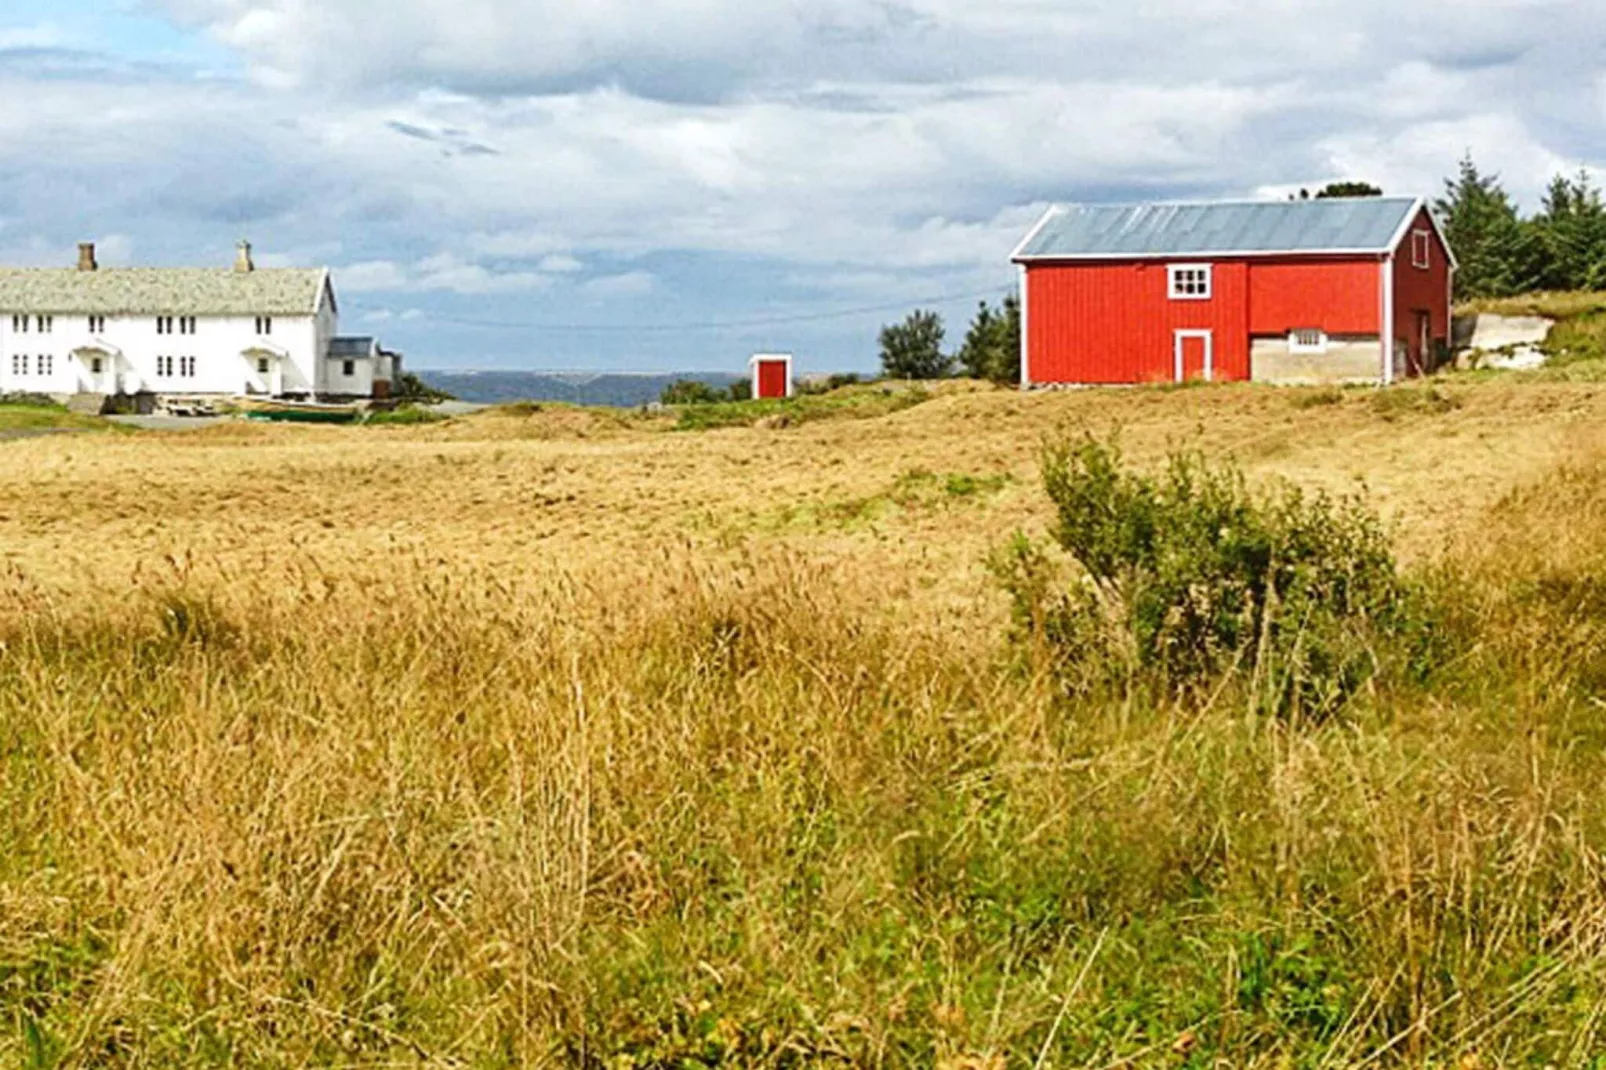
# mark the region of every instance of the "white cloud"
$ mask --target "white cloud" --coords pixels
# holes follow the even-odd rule
[[[584,270],[584,265],[578,258],[565,254],[553,254],[545,257],[540,261],[539,268],[542,272],[557,274],[565,274],[579,272]]]
[[[595,297],[604,298],[639,296],[652,292],[657,286],[657,277],[651,273],[643,271],[630,272],[598,277],[585,282],[582,287],[585,292]]]

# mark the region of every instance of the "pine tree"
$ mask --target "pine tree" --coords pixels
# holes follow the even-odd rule
[[[1531,288],[1536,280],[1538,261],[1534,240],[1522,225],[1513,202],[1501,186],[1497,175],[1482,175],[1469,154],[1460,161],[1458,177],[1445,182],[1445,195],[1434,206],[1444,223],[1446,234],[1460,264],[1455,281],[1459,297],[1504,296]]]
[[[1541,268],[1535,281],[1540,288],[1556,290],[1589,290],[1606,286],[1606,209],[1600,190],[1594,186],[1586,172],[1581,170],[1573,180],[1559,174],[1552,181],[1543,199],[1541,213],[1531,222],[1542,254]]]
[[[989,380],[998,383],[1017,383],[1020,378],[1020,311],[1018,297],[1009,294],[1004,300],[1001,307],[996,310],[985,301],[981,302],[956,359],[964,374],[972,378]]]

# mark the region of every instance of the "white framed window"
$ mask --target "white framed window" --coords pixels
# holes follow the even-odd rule
[[[1168,297],[1173,300],[1209,300],[1212,295],[1212,266],[1208,264],[1168,264]]]
[[[273,319],[269,316],[260,316],[256,318],[256,333],[264,336],[272,334]]]
[[[30,317],[26,315],[12,315],[12,329],[14,333],[25,334],[29,332]]]
[[[158,377],[172,377],[174,374],[174,358],[170,356],[160,355],[156,359],[156,369]]]
[[[178,333],[188,335],[194,335],[196,332],[196,318],[192,316],[178,317]]]
[[[351,377],[355,375],[355,361],[351,360],[344,360],[342,366],[342,375],[345,377]]]
[[[53,375],[53,355],[49,354],[43,354],[38,356],[38,375],[46,377]]]
[[[91,334],[103,334],[105,331],[105,316],[93,315],[88,317],[88,329]]]
[[[91,360],[91,372],[96,375],[103,373],[103,358],[94,356]]]
[[[14,376],[26,376],[28,369],[28,359],[26,355],[18,354],[13,354],[11,360],[11,371]]]
[[[168,316],[160,316],[156,318],[157,333],[161,335],[169,335],[174,333],[174,317]]]
[[[42,334],[53,333],[53,315],[40,315],[36,317],[37,332]]]
[[[259,358],[257,362],[257,370],[259,374],[268,374],[270,370],[270,363],[268,358]]]
[[[1328,338],[1324,331],[1314,328],[1298,328],[1291,331],[1288,336],[1288,345],[1290,353],[1321,354],[1326,353],[1328,348]]]
[[[186,378],[194,378],[196,374],[196,358],[192,356],[179,357],[179,375]]]
[[[1412,264],[1414,268],[1425,269],[1431,267],[1431,234],[1426,230],[1415,230],[1412,234]]]

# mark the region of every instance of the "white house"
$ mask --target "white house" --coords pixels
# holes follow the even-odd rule
[[[93,244],[80,245],[77,269],[0,268],[0,391],[51,394],[207,394],[321,398],[385,395],[399,370],[399,358],[367,340],[336,339],[338,309],[328,269],[257,269],[248,243],[241,242],[233,268],[99,268]]]

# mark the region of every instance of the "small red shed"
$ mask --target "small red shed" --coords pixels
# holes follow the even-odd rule
[[[1373,197],[1296,201],[1053,207],[1033,229],[1012,256],[1021,273],[1023,385],[1140,383],[1203,380],[1250,380],[1285,383],[1386,382],[1431,371],[1448,351],[1454,258],[1439,224],[1421,199]]]
[[[752,384],[752,396],[756,399],[779,399],[793,396],[792,356],[788,354],[755,354],[750,361]]]

